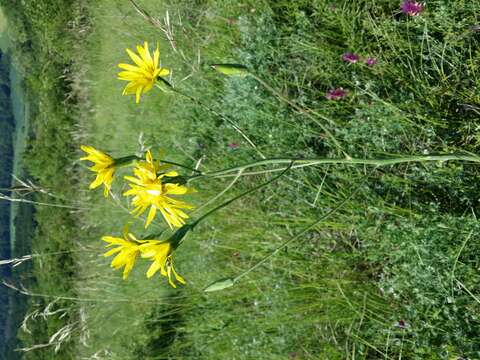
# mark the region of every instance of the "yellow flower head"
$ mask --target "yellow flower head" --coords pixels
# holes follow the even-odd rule
[[[170,195],[183,195],[193,191],[185,186],[178,184],[161,182],[164,177],[174,177],[179,175],[176,171],[163,172],[168,166],[160,166],[159,163],[154,161],[150,152],[147,152],[145,162],[138,162],[134,170],[135,177],[130,176],[126,176],[125,179],[130,182],[130,189],[122,194],[125,196],[133,196],[132,203],[134,207],[132,214],[139,216],[150,207],[145,226],[147,228],[156,216],[157,210],[161,212],[165,220],[171,228],[176,227],[180,227],[185,224],[185,220],[189,216],[181,209],[190,209],[194,207],[184,202],[170,197]]]
[[[96,179],[89,185],[90,189],[96,188],[102,184],[104,184],[104,196],[107,197],[110,190],[114,175],[115,171],[115,161],[112,157],[105,153],[90,146],[81,145],[81,149],[88,155],[79,160],[87,160],[92,162],[95,164],[90,168],[92,171],[97,173]]]
[[[119,67],[126,71],[121,71],[118,75],[118,79],[130,82],[124,87],[123,95],[136,94],[136,103],[139,103],[141,94],[149,91],[154,85],[158,77],[168,76],[169,72],[169,69],[159,67],[159,53],[158,44],[153,56],[150,53],[148,44],[145,40],[143,48],[140,44],[137,47],[138,55],[127,48],[126,51],[135,65],[122,63],[118,64]]]
[[[173,259],[172,255],[173,249],[170,243],[152,240],[147,240],[146,243],[141,245],[140,248],[142,258],[146,258],[153,261],[146,274],[149,279],[159,270],[162,275],[168,278],[169,283],[172,287],[176,288],[175,280],[183,284],[187,284],[183,277],[176,272],[173,265]]]
[[[118,246],[111,249],[104,254],[105,257],[108,257],[114,254],[117,254],[111,263],[111,267],[117,269],[124,267],[123,274],[123,279],[126,280],[134,265],[137,258],[140,253],[140,245],[146,241],[140,241],[136,239],[134,235],[128,232],[128,229],[125,229],[124,234],[124,238],[119,238],[108,236],[102,237],[102,240],[110,244],[105,247]]]

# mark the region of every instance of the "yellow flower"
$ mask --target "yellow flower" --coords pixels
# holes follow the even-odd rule
[[[132,214],[138,216],[143,213],[150,207],[145,226],[146,229],[156,216],[157,210],[160,211],[170,228],[176,227],[180,227],[185,224],[185,220],[189,216],[181,209],[190,209],[194,207],[182,201],[169,197],[171,195],[183,195],[193,191],[183,185],[162,182],[163,177],[174,177],[179,175],[176,171],[160,172],[167,169],[167,166],[160,166],[158,161],[154,161],[150,152],[147,152],[145,162],[138,162],[134,170],[135,177],[130,176],[126,176],[125,179],[130,182],[130,189],[122,194],[125,196],[133,196],[132,203],[134,207]]]
[[[141,254],[142,258],[146,258],[154,261],[153,262],[146,273],[147,278],[151,278],[159,270],[162,275],[168,278],[169,283],[172,287],[176,288],[175,280],[185,285],[186,283],[183,277],[176,272],[173,265],[173,259],[172,255],[173,249],[170,243],[152,240],[146,240],[148,241],[140,246]]]
[[[146,241],[141,241],[137,240],[133,234],[128,233],[128,229],[125,229],[124,234],[124,239],[115,237],[107,236],[102,237],[102,240],[110,244],[105,247],[118,246],[112,249],[111,249],[104,254],[105,257],[108,257],[114,254],[117,254],[111,263],[111,267],[117,269],[124,267],[123,274],[123,279],[126,280],[134,265],[137,258],[140,253],[140,245]]]
[[[81,149],[88,155],[79,160],[87,160],[92,162],[95,164],[90,168],[92,171],[97,173],[96,179],[90,184],[89,188],[92,189],[96,188],[102,184],[104,184],[104,196],[107,197],[111,187],[115,170],[115,160],[107,154],[90,146],[81,145]]]
[[[136,95],[136,103],[139,103],[141,94],[149,91],[154,85],[158,77],[168,76],[169,72],[169,69],[159,67],[159,53],[158,44],[152,58],[150,53],[148,44],[145,40],[143,48],[140,44],[137,47],[138,55],[127,48],[126,50],[131,59],[136,65],[121,63],[117,66],[126,71],[121,71],[118,75],[118,79],[130,82],[124,87],[123,95],[134,94]]]

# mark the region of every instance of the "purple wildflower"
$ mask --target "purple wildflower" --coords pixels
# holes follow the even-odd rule
[[[409,16],[418,16],[424,9],[424,5],[421,3],[416,1],[410,0],[405,0],[401,5],[401,9],[403,13]]]
[[[368,57],[365,62],[368,66],[373,66],[377,63],[377,59],[372,57]]]
[[[333,89],[328,91],[325,96],[327,100],[339,100],[345,98],[347,95],[347,91],[342,88],[336,88],[338,89]]]
[[[342,58],[345,62],[354,63],[358,62],[360,58],[359,55],[349,52],[342,54]]]
[[[228,146],[229,148],[233,150],[233,149],[237,149],[239,146],[239,144],[235,143],[231,142],[233,143],[229,143]]]

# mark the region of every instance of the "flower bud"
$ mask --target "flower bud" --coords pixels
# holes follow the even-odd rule
[[[225,75],[230,76],[237,76],[244,77],[248,75],[249,75],[249,73],[248,68],[240,64],[215,64],[211,65],[213,69]]]
[[[234,284],[234,280],[230,278],[226,278],[224,279],[218,280],[213,283],[206,288],[205,287],[204,292],[210,292],[219,291],[233,286]]]

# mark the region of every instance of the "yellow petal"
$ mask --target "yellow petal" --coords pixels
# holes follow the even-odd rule
[[[135,64],[136,64],[140,67],[141,67],[145,64],[144,63],[140,57],[129,49],[127,48],[126,50],[131,59],[133,60]]]
[[[132,258],[128,260],[125,266],[123,273],[123,280],[127,280],[129,274],[133,268],[135,262],[135,258]]]
[[[146,274],[147,278],[150,278],[160,269],[161,265],[159,261],[154,261],[150,267],[149,268]]]
[[[130,64],[121,63],[117,65],[119,66],[118,67],[124,70],[135,72],[139,72],[142,70],[138,67]]]
[[[154,83],[153,82],[149,82],[151,83],[146,84],[143,90],[144,94],[145,93],[149,91],[153,88]]]
[[[99,172],[96,177],[96,178],[89,186],[90,189],[94,189],[101,185],[103,183],[104,179],[104,174],[103,172]]]
[[[154,218],[157,210],[155,206],[151,206],[146,222],[145,227],[146,228],[150,225]]]
[[[153,163],[153,157],[150,150],[148,150],[145,156],[146,157],[146,161],[149,163]]]
[[[176,286],[174,282],[172,281],[172,277],[171,266],[167,266],[167,275],[169,283],[173,288],[176,288]]]
[[[89,154],[93,152],[94,148],[90,146],[85,145],[81,145],[81,149],[85,152]]]
[[[101,239],[106,242],[110,243],[110,244],[106,246],[109,246],[113,244],[123,244],[125,242],[124,239],[110,236],[103,236]]]
[[[182,195],[186,193],[187,193],[188,189],[184,186],[180,186],[176,184],[172,184],[168,183],[166,184],[165,185],[165,193],[169,194],[178,195]],[[169,176],[171,175],[167,175],[165,176]],[[172,176],[176,176],[178,175],[174,175]]]
[[[105,183],[104,186],[104,197],[107,198],[110,192],[110,186]]]
[[[151,56],[149,49],[148,42],[145,41],[144,44],[144,50],[145,60],[148,65],[151,66],[152,70],[154,67],[154,62]]]
[[[122,95],[128,95],[133,94],[136,92],[136,85],[134,83],[130,83],[126,85],[122,93]],[[132,86],[132,84],[135,85],[135,86]]]
[[[108,257],[120,251],[121,251],[122,248],[120,247],[115,248],[111,249],[105,253],[104,254],[103,256],[106,257]]]
[[[184,286],[186,283],[185,279],[176,272],[173,265],[173,261],[172,260],[171,267],[172,271],[175,276],[176,280],[183,284]]]
[[[133,81],[137,80],[145,78],[143,77],[145,76],[141,73],[127,71],[123,71],[119,73],[118,74],[118,78],[121,80]]]
[[[143,86],[139,86],[136,91],[136,103],[138,104],[140,102],[140,98],[143,88]]]

